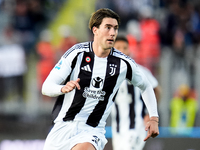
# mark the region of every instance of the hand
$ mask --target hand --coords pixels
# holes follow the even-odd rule
[[[146,141],[151,137],[155,138],[158,134],[159,136],[158,122],[159,124],[158,119],[158,117],[151,117],[149,121],[148,121],[146,126],[145,129],[147,131],[147,135],[145,139],[143,140]]]
[[[72,81],[67,82],[65,86],[61,88],[61,92],[63,93],[67,93],[71,91],[76,88],[79,90],[80,90],[80,84],[79,86],[80,79],[79,77],[76,81],[70,80]]]

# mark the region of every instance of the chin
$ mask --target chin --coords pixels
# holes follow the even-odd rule
[[[110,48],[114,47],[114,42],[112,43],[110,43],[109,46]]]
[[[114,46],[112,45],[113,46],[108,46],[107,49],[110,49]]]

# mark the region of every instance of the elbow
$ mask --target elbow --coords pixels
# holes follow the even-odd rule
[[[48,91],[48,87],[45,83],[45,81],[42,86],[41,93],[46,96],[49,96]]]
[[[59,95],[63,94],[60,89],[61,89],[62,85],[60,85],[52,84],[48,82],[44,82],[42,86],[41,93],[46,96],[53,97],[59,96]]]

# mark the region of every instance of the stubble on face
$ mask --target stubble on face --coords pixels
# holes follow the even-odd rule
[[[99,44],[103,50],[110,50],[114,45],[114,43],[118,33],[118,23],[116,19],[110,18],[105,18],[103,19],[101,24],[97,30],[98,30],[96,36],[99,43]]]

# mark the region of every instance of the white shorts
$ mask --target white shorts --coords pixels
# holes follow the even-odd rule
[[[69,121],[65,122],[60,122],[56,123],[48,135],[46,139],[45,144],[43,150],[69,150],[77,144],[80,143],[88,142],[92,144],[96,149],[97,150],[103,150],[107,141],[107,140],[105,137],[105,129],[103,128],[95,128],[88,125],[82,122],[72,121]]]
[[[112,142],[113,150],[143,150],[143,149],[145,145],[144,139],[146,136],[146,131],[143,129],[142,131],[141,129],[139,133],[134,130],[130,130],[126,133],[123,134],[119,133],[115,133],[113,132],[112,138]]]

